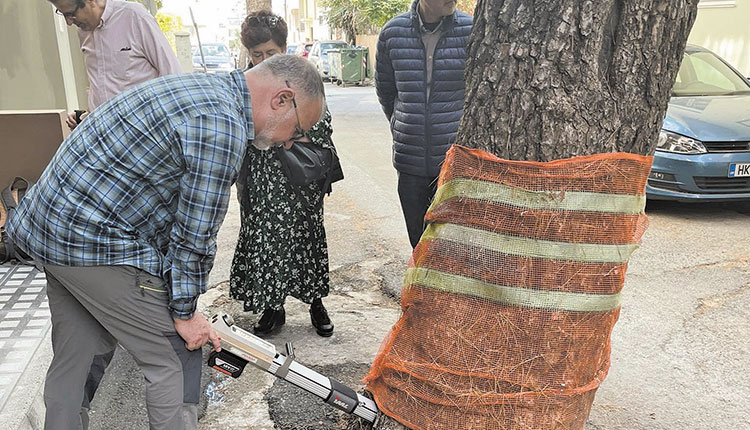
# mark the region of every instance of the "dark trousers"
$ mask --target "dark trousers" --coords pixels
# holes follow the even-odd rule
[[[44,398],[46,409],[45,430],[86,430],[88,423],[88,408],[83,407],[92,363],[97,355],[110,352],[118,342],[132,355],[143,372],[146,383],[146,403],[149,419],[149,428],[153,430],[196,430],[202,363],[202,350],[188,351],[182,338],[177,333],[168,307],[169,293],[166,283],[160,278],[129,266],[67,267],[45,265],[47,288],[52,325],[51,339],[54,355],[47,373],[44,390]]]
[[[94,357],[86,382],[84,390],[85,395],[82,406],[85,408],[89,408],[91,403],[104,375],[106,369],[112,360],[115,352],[114,347],[111,351],[94,356]]]
[[[413,248],[418,244],[425,227],[424,221],[424,217],[436,191],[437,181],[437,177],[428,177],[412,175],[398,172],[398,192],[401,205],[405,220],[410,242]]]

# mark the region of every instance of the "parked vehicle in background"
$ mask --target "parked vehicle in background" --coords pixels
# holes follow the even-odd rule
[[[311,48],[313,44],[311,43],[302,43],[297,46],[295,53],[295,55],[301,56],[304,58],[308,58],[309,53]]]
[[[296,52],[298,44],[288,44],[286,49],[285,54],[293,54]]]
[[[653,164],[647,186],[647,195],[649,199],[688,201],[719,201],[742,200],[750,202],[750,82],[725,61],[709,50],[690,44],[686,49],[672,92],[667,113],[659,136]]]
[[[203,56],[205,60],[206,70],[208,73],[223,72],[228,72],[234,70],[236,66],[234,58],[229,49],[225,44],[217,43],[206,43],[202,44]],[[197,46],[192,53],[193,71],[204,71],[203,67],[201,53]]]
[[[348,43],[341,41],[318,41],[313,44],[309,54],[308,59],[317,69],[323,79],[328,79],[330,76],[330,65],[328,61],[328,51],[332,49],[339,49],[349,47]]]

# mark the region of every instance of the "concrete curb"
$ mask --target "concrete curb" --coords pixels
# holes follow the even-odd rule
[[[43,397],[43,389],[46,372],[53,355],[51,340],[51,325],[48,325],[42,341],[29,359],[27,366],[13,389],[7,402],[0,413],[0,421],[7,430],[40,430],[44,428],[45,409]]]

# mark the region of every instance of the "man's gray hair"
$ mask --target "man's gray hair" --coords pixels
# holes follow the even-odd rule
[[[325,100],[325,92],[322,80],[318,72],[310,62],[302,57],[293,55],[280,54],[272,56],[253,68],[262,70],[269,73],[283,81],[287,81],[294,91],[301,95],[309,100]]]

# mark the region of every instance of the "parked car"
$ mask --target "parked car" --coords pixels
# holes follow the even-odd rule
[[[220,43],[207,43],[202,44],[203,56],[205,60],[206,70],[209,73],[233,71],[236,66],[235,60],[227,46]],[[199,49],[195,47],[192,55],[193,71],[204,71]]]
[[[318,41],[313,44],[309,54],[308,59],[317,69],[321,76],[325,79],[329,78],[330,72],[330,66],[328,60],[328,51],[335,49],[345,48],[349,46],[346,42],[340,41]]]
[[[750,82],[725,61],[711,51],[697,46],[689,45],[686,49],[672,92],[667,113],[659,136],[654,159],[647,186],[647,197],[654,200],[709,201],[750,200]]]
[[[302,43],[297,46],[295,53],[295,55],[301,56],[304,58],[308,58],[309,53],[311,48],[313,44],[311,43]]]
[[[285,54],[293,54],[296,52],[298,44],[288,44],[286,49]]]

